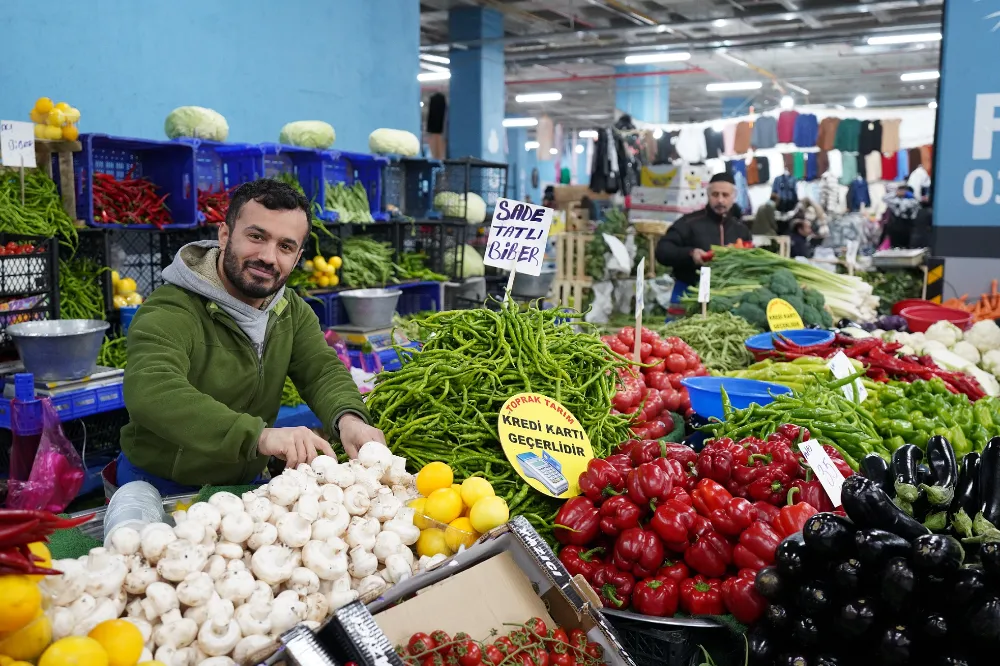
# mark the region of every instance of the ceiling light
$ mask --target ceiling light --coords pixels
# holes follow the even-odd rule
[[[450,64],[450,58],[442,56],[435,55],[427,53],[421,53],[419,57],[423,60],[436,63],[445,64]]]
[[[669,30],[668,26],[664,25],[658,25],[656,29],[657,34],[658,33],[663,33],[668,31]]]
[[[927,106],[931,109],[937,109],[939,104],[935,101],[931,101]]]
[[[442,81],[450,79],[450,71],[446,71],[442,72],[422,72],[418,74],[417,79],[421,82]]]
[[[690,52],[683,52],[678,51],[674,52],[669,52],[642,54],[625,56],[625,64],[644,64],[666,62],[673,62],[690,60],[691,56]]]
[[[794,99],[790,96],[786,95],[781,98],[780,103],[780,107],[783,109],[792,109],[794,106]]]
[[[520,94],[515,97],[516,102],[521,103],[543,102],[554,101],[558,101],[562,99],[562,94],[558,92],[548,92],[544,93],[540,93]]]
[[[792,48],[796,45],[794,41],[787,41],[782,45],[786,48]]]
[[[783,16],[783,20],[788,21],[790,21],[795,20],[796,16],[794,15],[796,14],[788,13]]]
[[[576,144],[574,149],[577,154],[581,154],[583,153],[585,149],[583,145],[584,144]]]
[[[653,132],[653,136],[656,140],[657,139],[661,138],[663,134],[663,130],[662,129],[658,127]]]
[[[554,148],[550,148],[549,153],[552,155],[556,155],[559,153],[558,149]]]
[[[578,133],[579,138],[594,139],[598,139],[598,131],[594,130],[583,130]]]
[[[745,81],[741,82],[730,82],[710,83],[706,85],[706,91],[714,92],[754,90],[762,88],[762,83],[758,81]]]
[[[716,19],[712,22],[712,26],[718,28],[725,27],[723,26],[727,25],[727,20],[723,18],[719,18],[721,19]]]
[[[862,95],[858,95],[854,100],[854,104],[855,108],[864,108],[868,105],[868,101],[866,97]]]
[[[943,38],[940,32],[935,33],[925,33],[902,35],[887,35],[870,37],[866,40],[868,45],[891,45],[939,41]]]
[[[720,50],[715,53],[721,57],[733,63],[743,67],[749,67],[748,63],[727,53]]]
[[[838,110],[845,110],[846,108],[844,105],[836,104],[835,107]]]
[[[790,89],[800,93],[807,96],[811,93],[808,90],[794,84],[787,82],[785,82],[786,87],[790,88]]]
[[[534,127],[538,125],[538,121],[537,118],[531,117],[518,117],[514,118],[505,118],[502,122],[502,127],[511,128]]]
[[[540,145],[538,141],[527,141],[524,145],[526,151],[529,151],[538,149]]]
[[[420,103],[420,107],[422,108],[426,105],[425,104],[422,100]]]
[[[939,71],[934,70],[932,71],[926,71],[910,72],[904,73],[900,76],[900,80],[904,82],[922,81],[937,80],[940,76]]]

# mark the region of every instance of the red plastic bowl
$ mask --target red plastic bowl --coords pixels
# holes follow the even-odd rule
[[[970,327],[972,320],[971,313],[935,305],[923,305],[904,308],[900,313],[906,321],[911,332],[925,332],[933,323],[944,320],[949,321],[965,331]]]
[[[914,298],[900,300],[895,304],[894,304],[891,310],[891,314],[896,315],[900,315],[903,310],[909,307],[920,306],[932,306],[941,307],[926,300]]]

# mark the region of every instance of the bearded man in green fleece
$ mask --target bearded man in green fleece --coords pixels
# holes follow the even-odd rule
[[[139,309],[129,328],[124,396],[131,421],[123,428],[116,476],[119,485],[135,480],[146,480],[168,495],[207,485],[249,484],[260,476],[271,455],[284,460],[289,467],[312,460],[320,452],[334,456],[329,443],[306,428],[274,428],[286,375],[291,378],[313,412],[332,432],[352,458],[366,441],[385,441],[382,433],[368,424],[369,416],[352,376],[326,342],[315,313],[300,297],[283,286],[302,255],[311,227],[311,205],[301,194],[277,180],[263,179],[242,185],[232,194],[225,224],[219,226],[218,241],[202,241],[185,245],[162,275],[166,284],[155,290]]]

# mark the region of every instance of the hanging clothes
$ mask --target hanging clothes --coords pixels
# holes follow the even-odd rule
[[[882,148],[882,125],[880,120],[869,120],[867,121],[862,121],[859,137],[859,145],[858,152],[862,155],[866,156],[872,152],[881,152]]]
[[[901,180],[906,180],[906,179],[910,173],[909,164],[909,154],[907,150],[901,150],[896,153],[897,161],[897,177]]]
[[[786,173],[792,174],[794,170],[794,153],[783,153],[782,156],[784,167]]]
[[[681,159],[688,162],[702,162],[708,157],[708,153],[704,133],[701,129],[693,126],[685,126],[680,130],[675,147]]]
[[[834,147],[838,150],[845,152],[858,152],[859,140],[861,124],[859,120],[852,118],[846,118],[841,120],[837,128],[834,143]]]
[[[722,131],[724,148],[723,146],[723,155],[730,156],[737,153],[734,149],[736,132],[736,125],[732,123],[725,125]]]
[[[746,163],[747,183],[750,186],[760,184],[760,179],[757,158],[752,158]]]
[[[921,157],[920,162],[928,174],[933,173],[933,145],[928,144],[920,147],[919,149]]]
[[[803,180],[805,177],[805,153],[797,152],[793,154],[793,167],[792,172],[794,177],[798,180]]]
[[[752,213],[752,205],[750,200],[746,176],[742,171],[737,171],[734,175],[736,187],[736,203],[742,211],[743,215],[748,215]],[[738,160],[741,164],[743,160]]]
[[[680,159],[675,146],[679,132],[676,130],[671,132],[664,132],[657,141],[657,146],[656,157],[653,164],[669,164]]]
[[[865,156],[865,178],[868,183],[874,183],[882,180],[882,154],[877,152],[871,152]]]
[[[760,116],[754,121],[751,133],[751,143],[754,148],[759,149],[765,149],[774,148],[778,143],[777,120],[770,116]]]
[[[856,153],[846,152],[842,152],[842,167],[840,179],[840,184],[849,186],[858,175],[858,157]]]
[[[817,161],[818,153],[805,153],[805,180],[810,181],[816,180],[818,176],[818,163]]]
[[[821,178],[820,185],[819,204],[827,213],[832,214],[840,210],[840,186],[837,176],[831,171],[827,171]]]
[[[716,158],[721,156],[724,151],[724,141],[722,133],[709,127],[704,129],[704,133],[706,149],[706,154],[708,158]]]
[[[752,130],[748,121],[740,121],[735,128],[735,139],[734,148],[735,154],[741,155],[750,151],[751,147]]]
[[[591,191],[612,194],[617,193],[622,187],[622,175],[620,171],[617,145],[612,129],[607,128],[599,131],[593,154],[590,187]]]
[[[847,202],[848,206],[848,210],[852,212],[860,210],[862,206],[871,207],[871,202],[867,183],[859,176],[852,181],[848,188]]]
[[[725,163],[726,172],[734,177],[738,173],[744,174],[743,175],[746,180],[747,167],[745,162],[743,159],[727,160]]]
[[[772,187],[772,193],[778,194],[779,198],[776,207],[779,212],[788,212],[794,210],[798,203],[797,182],[795,178],[790,174],[786,173],[775,178]]]
[[[895,153],[900,150],[900,129],[901,119],[885,119],[881,121],[882,129],[881,153]]]
[[[843,172],[843,159],[841,151],[837,150],[831,150],[827,152],[827,158],[829,163],[829,167],[828,171],[833,173],[838,179]]]
[[[770,170],[770,163],[769,158],[762,156],[758,156],[754,158],[755,165],[756,164],[759,177],[759,184],[765,184],[769,183],[771,179]]]
[[[820,121],[816,144],[819,149],[828,151],[833,149],[838,125],[841,119],[834,117],[828,117]]]
[[[881,157],[881,167],[882,179],[888,181],[894,181],[898,178],[897,173],[898,162],[896,153],[891,153],[889,154],[883,153]]]
[[[922,163],[921,156],[921,152],[920,148],[912,148],[908,150],[909,173],[911,173]]]
[[[866,155],[858,153],[856,157],[857,161],[856,162],[856,176],[861,178],[867,180],[867,166]]]
[[[797,111],[790,110],[788,111],[782,111],[779,116],[777,124],[778,143],[791,143],[794,136],[794,130],[796,121],[799,115]]]
[[[822,177],[829,169],[829,156],[827,151],[822,150],[816,153],[816,166],[817,164],[816,177],[818,178]]]
[[[430,96],[428,103],[428,109],[426,125],[426,131],[430,134],[444,134],[444,129],[447,110],[447,101],[444,94],[438,92]]]
[[[795,122],[793,134],[793,140],[796,146],[801,147],[812,147],[816,145],[818,137],[818,122],[817,117],[813,114],[800,114],[797,118]]]

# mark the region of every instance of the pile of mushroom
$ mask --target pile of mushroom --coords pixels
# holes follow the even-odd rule
[[[124,616],[141,630],[147,648],[139,662],[154,658],[169,666],[223,666],[240,663],[274,645],[279,635],[300,622],[314,629],[335,610],[357,599],[368,600],[434,562],[415,562],[411,547],[420,536],[407,502],[416,496],[413,476],[405,472],[405,458],[394,456],[382,443],[370,442],[363,446],[357,459],[343,464],[323,455],[284,473],[241,497],[223,491],[172,515],[176,526],[154,522],[138,532],[130,527],[115,528],[104,548],[96,548],[77,560],[57,560],[52,565],[64,574],[45,578],[41,585],[52,601],[47,613],[53,625],[53,638],[86,634],[100,622]]]

